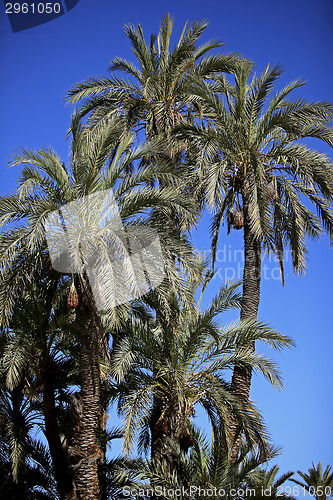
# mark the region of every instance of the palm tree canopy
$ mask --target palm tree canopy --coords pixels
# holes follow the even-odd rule
[[[90,113],[90,124],[96,124],[107,118],[121,117],[126,130],[145,128],[148,138],[161,134],[168,134],[174,125],[190,118],[192,108],[190,100],[193,76],[209,79],[223,71],[232,72],[240,59],[234,54],[205,55],[215,49],[222,46],[221,42],[209,41],[200,46],[196,45],[208,25],[207,21],[197,21],[189,26],[185,25],[177,44],[171,50],[171,38],[173,30],[173,21],[169,14],[162,19],[158,35],[151,35],[149,43],[145,39],[142,26],[126,25],[124,29],[136,59],[136,64],[122,58],[115,58],[110,65],[111,78],[90,78],[69,90],[67,94],[68,101],[72,103],[82,102],[81,114]],[[113,72],[120,72],[125,74],[129,79],[116,77]]]
[[[259,415],[251,403],[245,409],[230,392],[229,385],[222,376],[237,363],[250,363],[254,370],[260,372],[275,386],[281,386],[281,379],[276,365],[269,359],[260,354],[244,353],[235,354],[235,344],[245,344],[252,340],[260,340],[275,348],[293,345],[291,339],[271,330],[267,325],[249,321],[223,328],[219,325],[218,315],[226,310],[240,305],[240,296],[237,290],[238,283],[223,286],[205,310],[200,311],[196,298],[197,292],[204,288],[212,277],[211,273],[205,274],[201,269],[201,279],[187,281],[192,300],[191,306],[189,299],[183,307],[175,297],[170,298],[172,313],[165,314],[163,310],[156,308],[156,315],[147,318],[131,319],[123,333],[123,339],[115,346],[111,363],[111,376],[116,379],[115,399],[118,399],[119,409],[124,418],[124,449],[131,449],[135,442],[134,437],[140,430],[139,449],[147,449],[149,442],[149,427],[153,421],[157,428],[168,426],[169,417],[179,419],[170,437],[180,442],[187,436],[189,423],[196,405],[200,405],[205,409],[215,428],[224,428],[226,436],[230,409],[239,415],[244,425],[244,432],[252,442],[260,435],[259,428],[265,435]],[[156,398],[160,403],[156,414]],[[168,428],[164,433],[169,434]]]
[[[307,473],[298,470],[298,475],[302,478],[303,482],[296,479],[290,479],[295,483],[301,486],[310,493],[311,496],[315,496],[317,500],[328,500],[333,497],[333,473],[330,471],[332,470],[329,464],[324,471],[320,460],[317,466],[312,462],[312,467],[309,468]]]
[[[292,253],[292,262],[296,273],[302,273],[306,266],[306,236],[317,239],[326,230],[333,239],[333,217],[331,207],[333,192],[333,163],[325,154],[309,148],[301,139],[315,138],[333,146],[333,132],[332,128],[333,106],[327,102],[308,102],[299,98],[290,99],[291,92],[304,84],[301,80],[294,81],[272,95],[273,88],[283,71],[280,67],[267,68],[262,74],[250,78],[251,66],[244,64],[237,67],[233,86],[223,75],[213,88],[201,80],[197,82],[196,96],[205,108],[206,122],[200,125],[186,124],[179,126],[176,135],[183,138],[191,138],[201,153],[199,172],[204,183],[207,201],[214,210],[212,225],[212,249],[215,256],[220,226],[223,221],[228,219],[228,225],[239,229],[248,222],[254,236],[262,243],[265,250],[275,252],[279,259],[283,281],[283,250],[285,245],[289,245]],[[317,215],[308,208],[310,204],[315,207]],[[242,214],[245,202],[247,206],[247,214]],[[244,221],[246,215],[250,220]]]
[[[149,479],[151,490],[165,487],[163,498],[171,500],[173,491],[180,490],[179,499],[202,499],[208,496],[217,500],[222,497],[228,500],[236,497],[236,491],[238,500],[244,500],[250,496],[255,499],[264,498],[262,487],[266,488],[268,482],[272,487],[272,496],[266,495],[270,498],[276,498],[278,487],[286,481],[293,473],[288,473],[275,480],[278,470],[277,466],[267,472],[258,468],[263,464],[274,458],[281,452],[280,448],[268,445],[263,455],[259,450],[254,450],[244,443],[240,457],[235,465],[228,462],[223,435],[214,432],[212,443],[198,428],[193,428],[192,432],[194,444],[189,453],[185,453],[174,443],[172,447],[179,460],[180,466],[178,471],[170,470],[167,464],[154,461],[139,461],[129,464],[129,470],[123,466],[119,476],[124,478],[136,474],[136,482],[133,486],[138,490],[146,487],[144,480]],[[293,497],[279,493],[284,500],[293,500]],[[254,487],[252,478],[258,473],[259,479]]]
[[[122,226],[127,236],[149,234],[151,208],[158,206],[160,211],[169,214],[176,211],[181,224],[187,225],[193,221],[193,209],[191,201],[179,196],[179,182],[168,166],[159,165],[159,172],[152,166],[137,166],[145,148],[133,148],[133,136],[128,135],[119,140],[120,128],[108,123],[97,135],[86,129],[82,129],[75,114],[72,123],[73,140],[70,162],[68,168],[52,149],[42,149],[35,151],[22,149],[12,158],[11,165],[23,165],[17,191],[0,199],[0,224],[3,229],[0,240],[0,263],[1,277],[0,300],[1,323],[7,322],[23,283],[28,283],[28,276],[42,266],[46,253],[46,229],[52,214],[68,212],[68,221],[77,214],[69,208],[74,203],[80,219],[74,220],[74,240],[68,249],[69,269],[59,269],[69,274],[80,271],[81,255],[77,250],[86,237],[85,245],[94,249],[96,245],[96,237],[107,252],[111,244],[124,248]],[[171,235],[155,220],[154,225],[161,242],[166,273],[171,272],[175,258],[186,268],[192,249],[185,237],[177,237],[177,241],[172,241]],[[106,208],[111,213],[106,213],[103,201],[91,212],[79,200],[90,199],[99,193],[111,193],[112,203]],[[120,231],[113,225],[104,224],[106,216],[112,217],[116,209]],[[156,181],[159,177],[167,180],[163,189],[156,188]],[[98,233],[85,230],[91,226],[98,229]]]

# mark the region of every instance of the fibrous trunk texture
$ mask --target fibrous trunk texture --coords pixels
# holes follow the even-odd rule
[[[165,397],[163,401],[155,399],[155,411],[150,425],[151,431],[151,458],[157,461],[166,461],[171,469],[178,469],[179,464],[176,456],[170,447],[170,441],[172,441],[180,446],[180,449],[186,453],[193,444],[193,440],[188,428],[188,424],[193,413],[193,408],[185,403],[180,404],[177,397],[171,398]]]
[[[244,258],[243,285],[242,304],[240,318],[241,320],[252,319],[256,320],[258,311],[260,299],[261,265],[261,243],[253,234],[251,226],[251,216],[247,196],[243,193],[244,231]],[[233,373],[231,387],[232,392],[245,406],[249,398],[252,374],[252,370],[250,366],[243,366],[235,365]],[[234,443],[231,450],[230,457],[231,463],[234,463],[238,455],[241,440],[240,436],[236,437],[237,433],[238,423],[237,418],[233,417],[230,423],[230,431],[231,443]],[[255,352],[255,342],[253,341],[245,345],[236,347],[238,352]]]
[[[101,323],[88,282],[83,277],[78,291],[79,301],[77,310],[80,332],[80,378],[81,388],[80,393],[76,396],[75,409],[76,426],[73,438],[73,445],[71,446],[74,475],[77,494],[79,500],[97,500],[101,497],[98,478],[98,462],[102,457],[103,453],[96,443],[96,432],[100,422],[101,413],[100,392],[99,347],[99,341],[104,332]]]

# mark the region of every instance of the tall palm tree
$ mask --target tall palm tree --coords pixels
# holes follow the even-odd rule
[[[281,380],[273,362],[259,355],[234,352],[236,343],[243,345],[251,339],[259,339],[275,347],[290,346],[291,340],[271,330],[265,325],[253,323],[235,324],[225,330],[218,325],[218,315],[229,308],[239,306],[240,297],[236,290],[237,284],[224,285],[205,310],[200,311],[196,296],[207,284],[213,275],[205,275],[202,266],[200,279],[188,281],[188,292],[192,299],[181,305],[176,296],[170,298],[171,314],[164,314],[164,310],[155,307],[153,316],[146,318],[131,318],[121,340],[114,350],[111,362],[111,374],[117,381],[115,395],[120,411],[124,418],[124,437],[125,449],[130,449],[134,443],[134,436],[139,431],[139,450],[147,450],[150,442],[151,458],[170,460],[172,456],[169,444],[170,439],[186,452],[193,442],[190,431],[191,421],[196,406],[203,407],[211,420],[213,428],[223,430],[228,450],[232,449],[229,432],[230,408],[236,413],[241,424],[240,434],[254,444],[260,437],[260,430],[265,434],[258,414],[250,402],[244,409],[230,391],[229,385],[224,378],[224,373],[236,363],[250,363],[252,368],[259,371],[275,385],[281,385]],[[154,298],[148,303],[154,307]]]
[[[232,72],[240,59],[234,54],[206,55],[223,44],[217,41],[209,41],[197,47],[198,42],[208,25],[206,21],[197,21],[189,26],[185,25],[177,44],[171,50],[171,38],[173,30],[173,19],[167,14],[161,21],[160,28],[157,36],[152,34],[148,43],[145,39],[142,26],[126,25],[124,29],[136,59],[135,63],[118,57],[111,61],[109,68],[112,78],[90,78],[76,85],[66,93],[69,103],[82,103],[81,116],[89,113],[89,123],[95,125],[106,119],[120,119],[125,130],[145,130],[147,138],[169,135],[171,129],[177,124],[190,119],[193,112],[193,102],[191,96],[193,75],[207,79],[223,71]],[[127,78],[116,77],[115,72],[122,72]]]
[[[304,480],[302,481],[295,479],[290,479],[295,483],[301,486],[313,496],[318,500],[328,500],[333,497],[333,474],[331,471],[331,467],[329,464],[323,472],[322,464],[320,460],[316,467],[313,462],[311,467],[309,468],[307,473],[301,472],[303,471],[298,471],[299,476]]]
[[[333,135],[331,121],[333,114],[333,105],[324,101],[311,103],[299,98],[290,98],[291,92],[304,84],[299,80],[292,82],[272,96],[271,92],[282,72],[280,67],[267,68],[262,74],[253,76],[250,80],[251,67],[245,63],[236,68],[234,85],[222,76],[213,88],[201,80],[197,82],[197,96],[205,110],[206,122],[202,124],[184,124],[176,131],[176,137],[192,140],[200,154],[198,172],[205,189],[206,199],[214,212],[211,226],[213,258],[215,257],[221,223],[227,220],[229,228],[242,229],[244,240],[244,262],[241,319],[256,318],[260,300],[261,272],[261,256],[263,250],[277,254],[280,267],[282,283],[284,283],[283,254],[285,246],[290,248],[295,273],[300,274],[306,270],[306,238],[317,239],[326,231],[333,237],[333,219],[331,207],[333,192],[333,163],[326,155],[310,148],[300,141],[304,139],[314,138],[333,146]],[[248,400],[251,381],[251,368],[236,366],[233,373],[232,391],[244,401]],[[254,352],[254,343],[250,342],[246,348]],[[312,205],[317,210],[317,215],[308,207]],[[236,445],[234,459],[238,453]]]
[[[16,298],[30,281],[33,270],[42,267],[46,248],[46,227],[60,229],[50,223],[50,215],[59,213],[61,237],[68,236],[67,248],[58,248],[59,253],[65,253],[67,272],[78,272],[75,279],[76,289],[73,280],[70,295],[70,305],[76,307],[80,344],[80,397],[77,403],[77,426],[73,435],[72,462],[78,499],[99,499],[97,463],[102,454],[96,443],[96,432],[101,418],[100,403],[100,376],[99,357],[101,353],[107,354],[108,350],[104,327],[88,277],[89,268],[82,256],[84,249],[92,247],[91,260],[98,260],[101,248],[107,257],[120,262],[129,238],[134,234],[134,229],[139,227],[132,246],[147,233],[151,237],[149,226],[149,209],[159,204],[168,212],[176,210],[180,219],[191,218],[191,203],[185,200],[181,202],[178,187],[159,189],[153,185],[158,177],[153,167],[135,168],[135,163],[144,153],[141,149],[131,150],[133,139],[130,135],[119,139],[119,129],[108,123],[96,133],[80,128],[76,114],[72,122],[72,145],[70,165],[66,166],[52,149],[44,149],[33,151],[22,149],[12,158],[11,166],[23,165],[17,191],[13,194],[0,199],[0,223],[3,227],[0,242],[0,314],[1,324],[8,323]],[[184,238],[173,241],[162,227],[157,227],[163,254],[166,275],[177,276],[174,270],[174,259],[185,265],[192,250]],[[136,285],[133,266],[124,258],[126,267],[115,286],[111,278],[102,291],[114,294],[128,292],[126,278],[136,291]],[[128,313],[127,304],[114,308],[107,303],[108,320],[115,321],[119,312]],[[100,203],[95,206],[91,196],[107,192],[106,198],[112,190],[111,204]],[[105,217],[112,218],[114,211],[118,214],[117,224],[105,224]],[[99,278],[103,280],[110,275],[101,263]],[[90,223],[98,228],[97,234],[84,230]],[[91,211],[84,205],[87,196]],[[70,234],[66,223],[74,225]],[[58,239],[54,238],[52,244],[57,245]],[[92,266],[97,262],[87,262]]]

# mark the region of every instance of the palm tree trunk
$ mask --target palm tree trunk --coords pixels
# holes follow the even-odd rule
[[[100,392],[99,349],[99,338],[102,333],[102,326],[87,279],[86,281],[80,284],[79,295],[78,315],[80,332],[80,376],[81,388],[79,400],[78,423],[74,434],[72,450],[75,456],[74,467],[73,465],[76,488],[79,500],[98,500],[100,496],[97,461],[104,455],[96,443],[96,433],[101,415]]]
[[[58,491],[62,500],[76,500],[75,490],[71,471],[67,456],[61,442],[59,427],[56,415],[56,410],[54,388],[52,381],[48,375],[44,372],[43,405],[43,411],[45,422],[45,435],[48,442],[50,452],[53,464]]]
[[[168,398],[166,411],[163,411],[163,402],[155,398],[155,413],[150,424],[151,432],[151,458],[157,461],[166,461],[172,470],[179,470],[179,460],[170,447],[169,439],[178,444],[181,450],[186,453],[191,446],[193,446],[193,441],[187,426],[187,422],[189,421],[189,417],[193,410],[191,411],[183,405],[179,405],[178,398],[176,397],[172,400]]]
[[[256,319],[258,311],[260,299],[261,271],[261,242],[255,238],[251,229],[251,215],[249,209],[249,203],[244,188],[243,195],[244,233],[244,257],[243,284],[242,303],[240,317],[241,320],[252,319]],[[252,370],[250,366],[241,366],[237,365],[234,367],[231,385],[231,392],[245,405],[249,398],[252,374]],[[230,457],[231,463],[234,463],[237,458],[241,441],[240,436],[236,437],[237,433],[238,422],[236,418],[232,418],[230,424],[230,431],[231,443],[234,443],[231,450]],[[236,352],[255,352],[255,342],[253,341],[244,346],[238,346]]]

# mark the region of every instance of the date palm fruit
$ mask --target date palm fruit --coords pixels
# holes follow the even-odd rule
[[[69,308],[76,308],[78,305],[78,294],[74,284],[74,282],[72,282],[70,289],[70,291],[68,297],[67,304]]]

